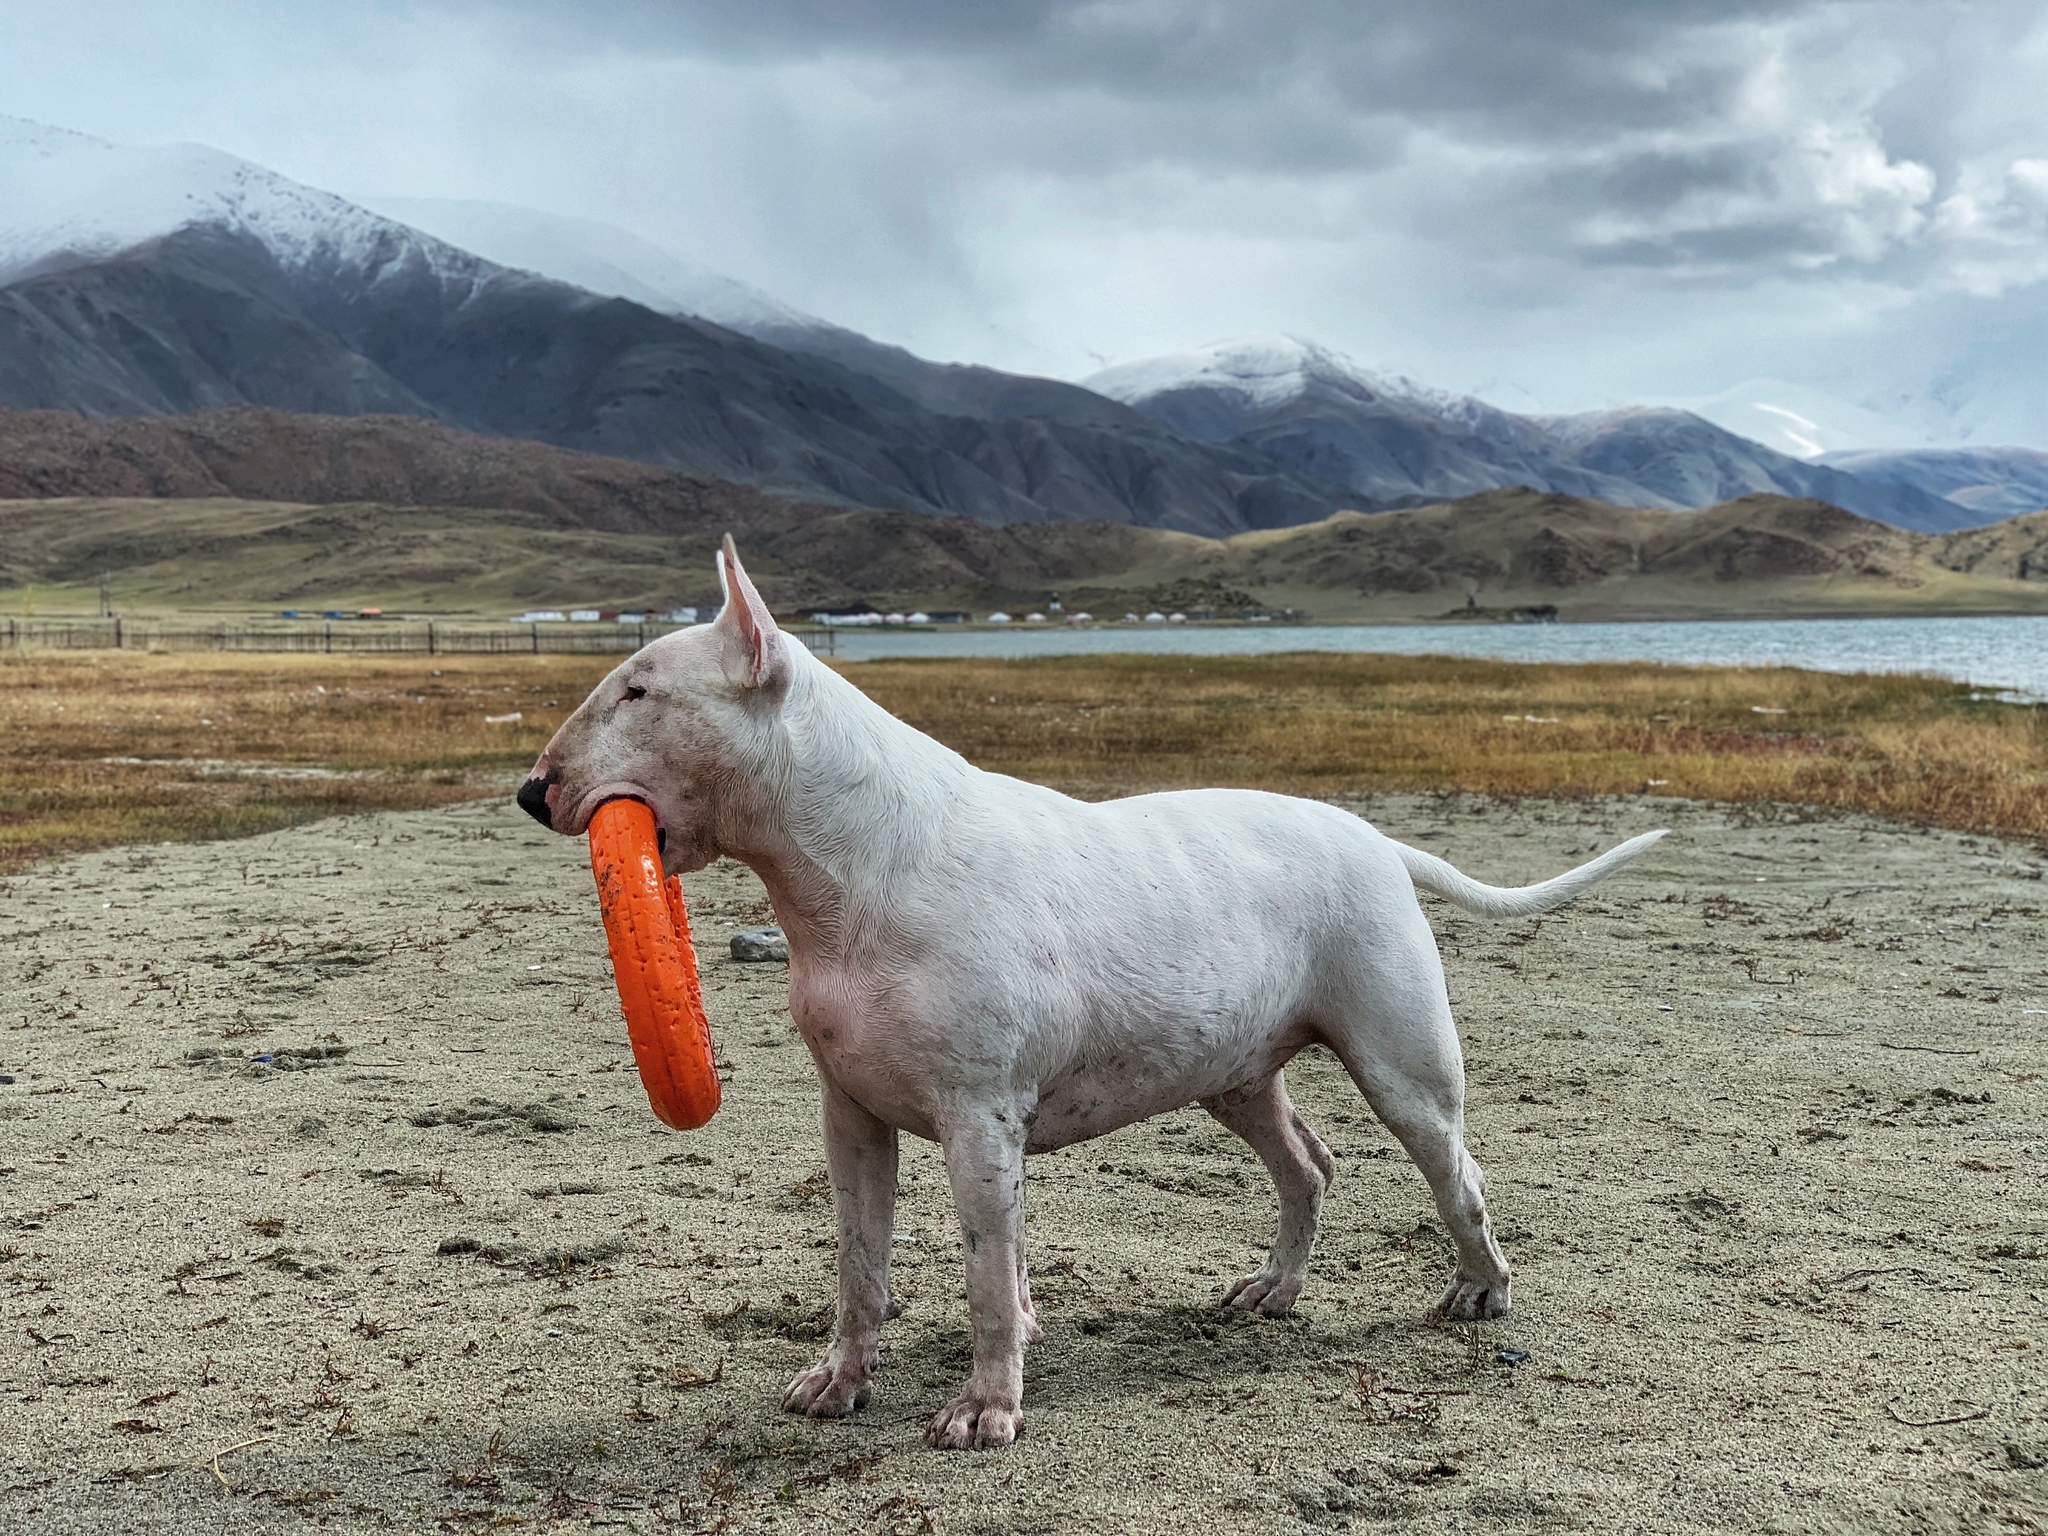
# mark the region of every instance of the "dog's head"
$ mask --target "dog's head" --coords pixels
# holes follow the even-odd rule
[[[518,804],[543,824],[566,835],[582,836],[597,806],[616,797],[641,800],[653,810],[660,833],[664,867],[672,873],[701,868],[718,855],[713,821],[722,792],[760,765],[795,672],[795,656],[746,573],[728,535],[717,557],[725,603],[717,620],[657,639],[614,669],[556,732],[519,792]]]

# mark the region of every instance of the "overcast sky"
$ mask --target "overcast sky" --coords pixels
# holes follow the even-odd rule
[[[2013,421],[1998,437],[2048,442],[2048,7],[2039,0],[1709,3],[1705,0],[1111,0],[1081,5],[1009,0],[213,0],[9,0],[0,11],[0,109],[129,142],[202,141],[342,193],[501,199],[618,223],[812,312],[930,355],[1064,375],[1247,331],[1286,331],[1513,408],[1566,408],[1713,392],[1757,376],[1789,378],[1900,412],[1938,404]]]

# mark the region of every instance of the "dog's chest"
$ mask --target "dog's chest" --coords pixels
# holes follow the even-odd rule
[[[934,1135],[935,1105],[947,1083],[961,1075],[953,1043],[942,1038],[940,1031],[900,1012],[876,1008],[875,999],[842,975],[792,975],[790,1005],[792,1018],[821,1075],[885,1122],[918,1135]]]

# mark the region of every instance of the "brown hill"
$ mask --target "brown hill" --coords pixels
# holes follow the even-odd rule
[[[0,410],[0,499],[93,498],[219,498],[296,503],[353,503],[505,509],[541,514],[556,525],[625,533],[662,533],[732,522],[746,526],[787,516],[791,501],[723,480],[517,439],[481,435],[406,416],[319,416],[240,406],[174,417],[91,419],[69,412]]]
[[[389,610],[499,612],[537,605],[664,606],[715,601],[711,554],[719,532],[731,525],[773,606],[786,613],[871,602],[882,607],[1037,607],[1058,591],[1069,607],[1112,619],[1128,611],[1294,609],[1325,620],[1411,619],[1549,605],[1569,617],[2048,610],[2048,513],[2017,521],[1995,542],[1975,533],[1937,538],[1896,532],[1819,504],[1760,497],[1688,515],[1647,512],[1530,493],[1494,494],[1407,513],[1342,514],[1312,526],[1221,541],[1099,522],[992,527],[965,519],[796,507],[766,499],[754,523],[737,516],[667,533],[611,533],[566,517],[517,510],[196,499],[84,498],[0,503],[1,606],[88,606],[101,572],[111,572],[115,602],[126,611],[375,604]]]
[[[1990,579],[2032,582],[2048,581],[2048,511],[2038,511],[1979,528],[1951,534],[1940,541],[1939,561],[1949,569]]]
[[[1395,513],[1339,513],[1318,523],[1217,539],[1111,523],[1010,524],[795,503],[721,480],[394,417],[315,417],[241,407],[176,418],[92,420],[61,412],[0,412],[0,582],[83,594],[111,571],[117,600],[130,606],[193,608],[360,603],[454,612],[534,604],[703,602],[712,598],[711,545],[728,528],[742,538],[770,600],[785,611],[873,602],[881,606],[1018,607],[1061,593],[1068,605],[1111,617],[1151,609],[1293,609],[1329,619],[1414,618],[1549,605],[1569,616],[1906,611],[2035,611],[2048,606],[2048,512],[1941,537],[1907,533],[1818,502],[1759,495],[1684,514],[1515,489]]]
[[[1382,514],[1341,513],[1316,524],[1207,542],[1199,553],[1172,563],[1219,585],[1251,590],[1270,605],[1287,604],[1329,614],[1371,611],[1394,617],[1435,616],[1472,600],[1485,608],[1552,605],[1573,617],[1672,613],[1912,611],[2035,611],[2048,606],[2048,513],[1945,536],[1920,535],[1861,518],[1825,503],[1759,495],[1687,513],[1619,507],[1551,494],[1507,489],[1432,507]]]
[[[1437,506],[1385,514],[1341,514],[1309,527],[1240,536],[1218,545],[1217,576],[1268,586],[1353,587],[1361,596],[1467,590],[1561,592],[1635,576],[1724,583],[1844,575],[1879,581],[1910,580],[1924,553],[1941,541],[1869,521],[1824,503],[1757,495],[1689,513],[1622,507],[1548,493],[1492,491]]]

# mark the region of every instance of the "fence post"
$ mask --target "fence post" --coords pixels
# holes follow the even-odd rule
[[[436,654],[436,634],[434,621],[429,620],[427,627],[428,652],[431,657]]]
[[[330,621],[323,624],[323,652],[331,654],[332,650],[332,625]]]
[[[530,631],[532,639],[532,654],[538,655],[540,651],[539,638],[539,626],[537,621],[531,626]]]
[[[123,648],[123,622],[119,616],[114,619],[114,634],[115,646],[117,650]]]

